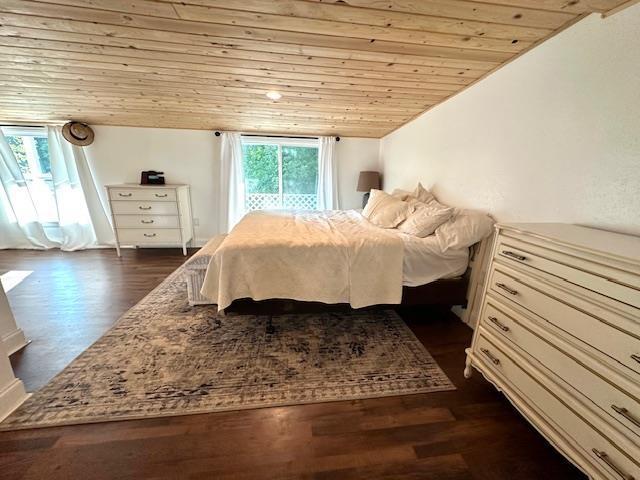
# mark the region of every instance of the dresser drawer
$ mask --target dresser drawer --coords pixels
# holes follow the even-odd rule
[[[638,276],[622,270],[571,255],[522,241],[505,235],[500,235],[495,252],[496,258],[512,266],[525,266],[546,272],[561,278],[569,282],[640,309],[640,280]]]
[[[571,296],[552,286],[517,271],[494,264],[489,277],[489,290],[495,295],[521,306],[582,341],[609,356],[635,373],[636,380],[640,379],[637,375],[640,374],[640,324],[636,321],[621,316],[580,298]]]
[[[176,202],[155,202],[133,201],[112,201],[111,203],[114,215],[123,214],[141,214],[164,215],[178,215],[178,208]]]
[[[162,215],[115,215],[114,218],[117,229],[126,228],[180,228],[180,219],[178,216]]]
[[[548,419],[553,427],[565,437],[569,437],[585,459],[602,473],[607,478],[619,480],[623,474],[640,479],[640,466],[631,459],[638,456],[637,448],[629,447],[629,451],[622,451],[584,419],[583,412],[579,415],[563,401],[568,396],[559,390],[555,391],[547,385],[543,385],[544,377],[506,345],[498,341],[481,328],[474,349],[475,355],[488,371],[493,373],[509,387],[504,392],[508,395],[511,388],[532,408],[542,417]]]
[[[600,375],[586,367],[595,363],[589,356],[578,350],[543,325],[488,297],[483,308],[480,322],[483,328],[505,339],[524,355],[531,358],[532,363],[538,363],[547,370],[547,376],[558,377],[566,383],[565,388],[573,391],[576,396],[582,398],[582,402],[593,410],[622,433],[640,443],[640,401],[631,394],[640,395],[640,387],[624,381],[610,370],[600,368]],[[622,391],[624,385],[630,393]],[[612,380],[613,384],[604,379]],[[617,383],[620,388],[613,385]]]
[[[148,244],[180,244],[181,240],[180,229],[118,229],[117,234],[121,244],[141,245]]]
[[[176,193],[175,189],[169,188],[147,187],[142,187],[138,188],[109,188],[109,195],[111,200],[149,201],[176,201]]]

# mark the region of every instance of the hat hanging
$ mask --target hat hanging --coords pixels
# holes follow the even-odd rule
[[[86,146],[91,144],[94,139],[94,132],[89,126],[83,123],[71,121],[65,124],[62,129],[62,134],[67,141],[78,146]]]

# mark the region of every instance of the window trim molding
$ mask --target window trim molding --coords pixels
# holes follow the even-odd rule
[[[241,137],[241,143],[244,145],[256,145],[254,144],[265,145],[292,146],[306,147],[319,148],[319,139],[315,138],[298,138],[280,137],[276,138],[267,136],[263,137]]]
[[[46,127],[22,126],[1,126],[4,135],[15,136],[24,136],[43,137],[47,137]]]

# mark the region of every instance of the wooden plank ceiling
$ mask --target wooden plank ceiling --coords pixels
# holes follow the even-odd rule
[[[625,3],[618,0],[102,0],[0,0],[0,124],[37,124],[73,120],[96,124],[342,135],[379,138],[589,13],[607,11]],[[264,96],[270,89],[282,92],[283,98],[275,103]]]

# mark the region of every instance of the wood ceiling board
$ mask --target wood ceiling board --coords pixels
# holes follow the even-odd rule
[[[431,0],[427,2],[418,0],[193,0],[2,0],[0,7],[0,119],[1,123],[55,121],[72,118],[97,123],[179,128],[232,129],[261,132],[292,132],[380,137],[479,80],[492,71],[591,11],[609,11],[625,2],[610,0]],[[263,95],[272,88],[285,94],[281,102],[269,102]]]
[[[97,59],[110,63],[133,63],[199,70],[243,74],[256,74],[255,70],[290,79],[295,79],[294,74],[309,75],[313,78],[331,80],[337,78],[347,79],[352,78],[384,79],[391,81],[398,79],[405,81],[444,84],[465,85],[482,75],[471,75],[467,72],[459,71],[455,74],[445,75],[426,73],[404,73],[400,74],[383,71],[327,67],[321,68],[309,66],[267,62],[230,62],[196,55],[121,48],[86,45],[68,42],[44,41],[20,38],[8,38],[0,36],[0,53],[51,58]]]
[[[307,45],[272,42],[265,42],[254,40],[217,37],[219,36],[172,32],[169,36],[166,31],[114,25],[97,25],[91,22],[48,18],[49,17],[29,16],[4,13],[0,10],[0,25],[40,29],[50,34],[58,32],[93,34],[97,32],[107,41],[116,41],[120,38],[125,42],[131,39],[149,39],[164,43],[177,43],[187,48],[191,45],[209,47],[215,46],[220,48],[222,53],[228,55],[249,51],[260,53],[300,55],[310,57],[324,57],[333,59],[365,61],[436,67],[490,69],[499,65],[500,61],[463,60],[397,53],[389,53],[378,51],[349,50],[335,47],[320,47]]]

